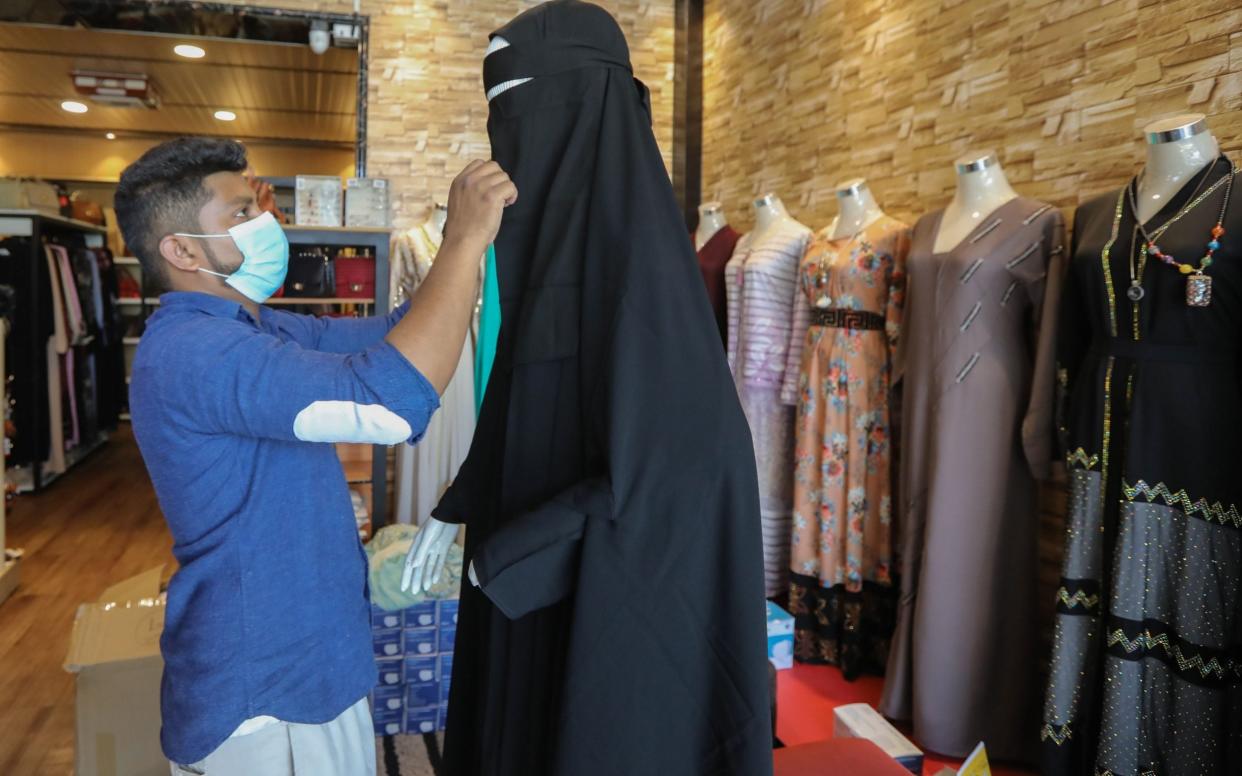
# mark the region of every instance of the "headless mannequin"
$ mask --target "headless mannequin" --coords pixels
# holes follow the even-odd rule
[[[836,193],[839,208],[839,212],[832,225],[831,236],[833,240],[837,240],[855,236],[884,216],[884,212],[876,201],[864,179],[853,179],[840,184]]]
[[[1137,188],[1137,218],[1144,223],[1154,216],[1170,199],[1208,165],[1218,158],[1220,151],[1218,142],[1208,127],[1203,114],[1186,114],[1151,123],[1144,129],[1147,139],[1147,160]]]
[[[695,234],[696,250],[701,250],[711,238],[728,224],[722,205],[718,202],[710,202],[700,205],[699,210],[700,220]]]
[[[996,155],[990,152],[962,157],[956,163],[958,183],[954,197],[943,214],[935,240],[933,249],[937,254],[947,252],[956,247],[973,232],[984,219],[1001,206],[1018,196],[1009,183]]]
[[[429,517],[415,536],[408,551],[401,584],[401,591],[426,592],[439,581],[446,561],[449,546],[457,540],[460,526],[440,521],[433,517]],[[501,83],[489,90],[486,97],[489,102],[505,91],[533,80],[526,78]],[[484,56],[512,45],[508,41],[498,36],[492,38]],[[447,216],[447,208],[441,212],[438,204],[432,215],[431,225],[438,223],[441,233]],[[468,577],[473,585],[478,586],[476,573],[472,562],[468,570]]]
[[[755,244],[771,229],[781,223],[788,223],[799,225],[788,213],[779,197],[772,193],[768,193],[754,201],[755,219],[755,227],[752,233],[751,244]]]

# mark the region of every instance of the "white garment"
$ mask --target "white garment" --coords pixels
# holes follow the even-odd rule
[[[452,379],[441,399],[441,408],[432,418],[422,439],[416,446],[402,445],[396,451],[396,521],[402,523],[423,524],[455,477],[468,452],[475,428],[474,338],[468,336]],[[394,289],[399,278],[403,292],[402,297],[415,294],[418,286],[427,275],[441,241],[440,233],[427,223],[398,237],[393,255],[399,258],[393,267]],[[394,292],[393,304],[401,303]]]
[[[368,698],[364,697],[332,721],[321,724],[271,722],[244,734],[236,733],[203,760],[191,765],[170,764],[172,776],[342,776],[375,776],[376,768],[375,736]]]

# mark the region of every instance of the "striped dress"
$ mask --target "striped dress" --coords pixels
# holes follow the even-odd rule
[[[788,581],[793,463],[793,409],[780,401],[789,348],[799,263],[812,231],[786,217],[759,233],[751,233],[742,237],[725,269],[727,298],[728,336],[728,358],[741,401],[751,428],[757,462],[764,550],[766,596],[773,597],[785,591]]]

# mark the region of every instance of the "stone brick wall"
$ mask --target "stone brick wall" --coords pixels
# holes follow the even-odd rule
[[[887,212],[908,220],[948,204],[954,185],[953,160],[970,150],[995,149],[1018,192],[1061,206],[1069,219],[1076,203],[1122,184],[1142,166],[1142,128],[1154,119],[1187,112],[1204,112],[1225,151],[1242,151],[1242,2],[1232,0],[705,0],[703,200],[721,199],[735,228],[751,228],[751,199],[770,190],[781,196],[793,215],[812,228],[823,228],[835,213],[835,184],[853,177],[865,177]],[[1059,482],[1042,489],[1040,549],[1041,620],[1050,622],[1063,539],[1064,489]]]
[[[444,199],[454,175],[472,158],[487,158],[489,149],[486,133],[487,106],[482,86],[481,65],[489,33],[523,10],[538,4],[533,0],[361,0],[361,12],[370,16],[370,31],[367,174],[390,179],[393,188],[393,225],[406,228],[423,222],[433,199]],[[668,165],[672,159],[674,22],[672,0],[595,0],[617,16],[629,40],[636,75],[650,86],[658,140]],[[353,0],[247,0],[253,4],[300,10],[353,13]]]
[[[750,227],[749,200],[768,189],[778,193],[795,216],[814,229],[826,225],[835,212],[833,192],[838,182],[856,176],[868,178],[880,202],[891,214],[909,219],[947,204],[954,186],[953,159],[968,151],[990,147],[998,152],[1013,185],[1023,194],[1068,208],[1097,193],[1119,186],[1137,170],[1142,157],[1141,128],[1154,119],[1185,112],[1203,112],[1226,151],[1242,148],[1242,4],[1234,0],[808,0],[705,0],[703,197],[723,200],[734,223]]]

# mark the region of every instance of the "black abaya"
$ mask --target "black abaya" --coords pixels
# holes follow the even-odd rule
[[[526,12],[497,33],[513,45],[486,58],[486,86],[518,78],[535,78],[494,98],[488,123],[494,157],[515,179],[521,198],[506,214],[496,245],[503,321],[494,369],[469,457],[435,516],[467,525],[467,560],[473,559],[483,590],[463,585],[445,754],[446,772],[453,775],[668,776],[707,774],[758,776],[771,773],[771,741],[758,498],[752,446],[687,234],[653,136],[646,88],[633,78],[623,33],[605,10],[573,0],[558,0]]]

